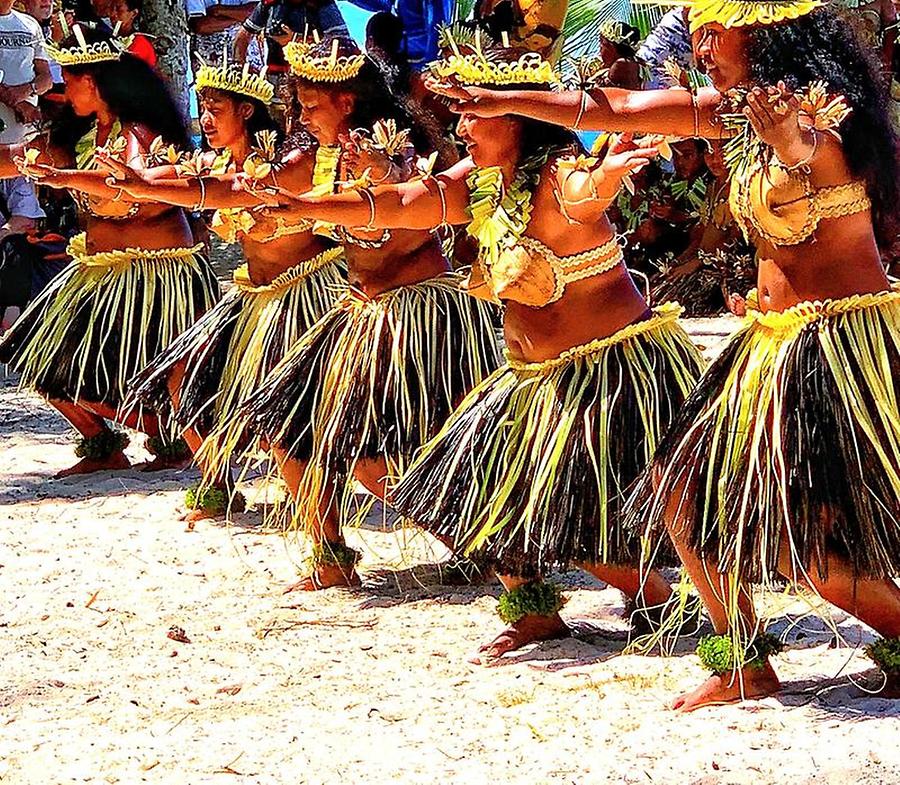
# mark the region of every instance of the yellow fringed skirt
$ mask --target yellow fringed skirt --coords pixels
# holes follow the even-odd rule
[[[21,385],[33,387],[49,398],[75,402],[83,400],[119,409],[125,398],[128,381],[158,355],[217,301],[218,281],[201,253],[202,246],[157,250],[131,248],[88,255],[84,234],[72,239],[68,250],[74,261],[55,278],[0,341],[0,359],[21,374]]]
[[[701,380],[663,444],[656,459],[656,477],[646,476],[633,502],[634,525],[661,526],[668,514],[699,553],[737,581],[766,582],[778,580],[779,553],[786,549],[793,565],[791,579],[802,578],[810,569],[827,578],[830,556],[845,558],[858,578],[880,578],[900,575],[900,291],[883,292],[820,302],[805,302],[781,312],[748,311],[745,324]]]
[[[132,381],[129,402],[136,401],[170,415],[181,429],[192,428],[206,439],[202,451],[204,471],[213,478],[221,477],[233,455],[246,445],[247,438],[237,416],[240,405],[250,397],[292,346],[327,312],[346,290],[346,269],[341,248],[332,248],[293,266],[267,284],[259,286],[252,284],[245,264],[234,272],[234,286],[218,304],[186,331]],[[180,375],[177,392],[178,406],[173,406],[170,394],[170,381],[177,368]]]
[[[416,284],[402,286],[371,298],[352,288],[291,350],[256,394],[242,408],[241,418],[245,426],[272,448],[306,465],[300,487],[297,523],[301,526],[318,526],[320,509],[336,503],[347,521],[354,505],[352,475],[358,461],[384,459],[389,477],[397,477],[421,445],[436,434],[459,401],[500,363],[494,328],[494,306],[466,295],[460,275],[448,273]]]
[[[678,321],[680,306],[667,304],[655,309],[649,319],[634,323],[608,337],[572,349],[557,358],[541,363],[509,362],[472,391],[437,436],[425,447],[391,495],[391,503],[411,521],[455,542],[462,552],[480,551],[502,571],[526,577],[575,562],[637,564],[641,556],[641,540],[622,525],[623,504],[630,486],[651,459],[655,448],[701,373],[701,357]]]

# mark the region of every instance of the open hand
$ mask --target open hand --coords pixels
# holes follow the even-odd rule
[[[797,141],[801,134],[799,119],[799,101],[786,87],[784,82],[779,82],[778,86],[765,88],[755,87],[747,95],[747,104],[743,111],[760,140],[774,148],[776,152],[780,149],[790,149]]]
[[[454,112],[460,114],[464,113],[486,118],[503,116],[508,113],[502,94],[498,92],[470,86],[463,86],[454,81],[439,79],[433,75],[425,75],[424,82],[427,89],[436,94],[450,99],[449,109]]]
[[[98,148],[93,159],[100,170],[107,172],[111,181],[117,186],[123,187],[127,191],[129,185],[133,185],[143,181],[139,173],[122,160],[105,148]]]

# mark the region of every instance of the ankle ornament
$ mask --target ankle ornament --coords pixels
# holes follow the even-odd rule
[[[319,543],[314,544],[311,562],[313,567],[324,566],[337,566],[351,571],[361,559],[361,553],[341,542],[330,542],[326,540]]]
[[[731,673],[745,667],[758,669],[764,667],[770,656],[779,654],[783,649],[783,644],[776,636],[769,633],[760,633],[749,645],[743,653],[736,651],[731,637],[727,635],[708,635],[701,638],[696,649],[696,653],[704,667],[716,675]]]
[[[104,429],[94,436],[80,438],[76,444],[75,453],[77,457],[95,460],[100,460],[108,458],[115,453],[124,450],[131,441],[125,432],[112,429]]]
[[[881,638],[866,647],[865,651],[867,655],[887,676],[900,676],[900,636],[892,638]]]
[[[527,615],[551,616],[559,612],[566,602],[561,586],[553,582],[546,582],[542,580],[536,580],[521,585],[511,590],[503,592],[499,597],[497,611],[502,621],[507,624],[514,624]]]
[[[164,460],[172,461],[177,460],[182,460],[190,457],[191,453],[187,443],[181,438],[170,439],[161,437],[154,436],[148,438],[146,442],[145,447],[149,453]]]
[[[206,487],[201,490],[199,485],[194,485],[185,492],[185,506],[191,510],[200,510],[211,515],[221,515],[228,509],[230,501],[232,509],[239,511],[244,508],[244,496],[239,491],[231,494],[221,488],[213,487]]]

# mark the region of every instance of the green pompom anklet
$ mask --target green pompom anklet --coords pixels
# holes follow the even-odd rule
[[[705,668],[715,674],[720,675],[733,672],[744,667],[757,668],[764,667],[769,657],[783,651],[783,643],[775,636],[768,633],[762,633],[756,637],[742,654],[736,653],[732,637],[725,635],[709,635],[701,638],[696,649],[696,653]]]
[[[567,600],[562,596],[562,589],[557,583],[535,580],[521,585],[511,590],[503,592],[499,597],[497,612],[502,621],[507,624],[514,624],[527,615],[551,616],[559,612]]]
[[[170,439],[154,436],[147,439],[145,447],[149,453],[164,460],[171,461],[182,460],[191,457],[191,452],[186,442],[182,438]]]
[[[76,444],[75,453],[77,457],[95,460],[100,460],[108,458],[115,453],[124,450],[128,445],[130,440],[125,432],[112,429],[105,429],[94,436],[81,438]]]
[[[865,650],[867,655],[887,676],[900,677],[900,636],[892,638],[882,638],[867,646]]]
[[[335,566],[352,569],[361,560],[361,553],[341,542],[322,541],[313,545],[313,551],[311,559],[313,567],[322,566]]]
[[[221,515],[229,508],[229,500],[233,510],[240,511],[244,509],[244,496],[239,491],[231,494],[221,488],[213,487],[207,487],[201,491],[199,485],[194,485],[185,492],[185,506],[191,510],[201,510],[211,515]]]

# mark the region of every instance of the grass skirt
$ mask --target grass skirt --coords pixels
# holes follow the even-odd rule
[[[161,250],[127,249],[87,255],[83,235],[77,236],[68,247],[74,260],[53,280],[0,341],[0,359],[20,373],[22,386],[31,386],[48,398],[74,402],[82,400],[119,409],[125,398],[128,381],[158,355],[218,299],[218,280],[201,254],[202,246]]]
[[[340,504],[345,518],[352,501],[352,471],[359,460],[385,458],[389,477],[397,477],[416,451],[436,434],[462,397],[500,364],[494,328],[495,312],[491,305],[466,295],[457,274],[446,274],[416,284],[400,287],[370,299],[352,288],[301,340],[242,409],[247,425],[269,445],[285,452],[290,459],[309,462],[300,486],[298,514],[302,525],[316,525],[319,509],[332,502]],[[340,499],[327,498],[331,487]]]
[[[435,439],[427,445],[390,497],[397,510],[438,535],[449,536],[466,552],[482,550],[499,569],[527,577],[575,562],[636,564],[640,559],[641,540],[622,526],[622,505],[629,487],[651,459],[654,449],[700,374],[701,358],[677,320],[681,308],[671,303],[655,309],[650,319],[632,324],[609,337],[569,350],[556,359],[540,363],[508,363],[472,391]]]
[[[645,477],[635,498],[636,524],[662,525],[667,504],[677,505],[677,519],[693,547],[736,581],[777,582],[778,554],[785,537],[791,552],[795,579],[814,569],[825,579],[831,551],[847,559],[858,578],[885,578],[900,573],[900,291],[805,303],[781,312],[749,311],[744,326],[701,380],[658,451],[656,477]]]
[[[192,428],[207,439],[203,447],[206,472],[217,478],[226,469],[230,458],[246,441],[237,413],[240,406],[258,387],[287,352],[334,303],[346,288],[342,250],[335,247],[290,268],[265,286],[252,286],[243,267],[235,272],[235,286],[208,312],[174,342],[132,381],[130,398],[172,416],[180,429]],[[184,375],[179,386],[177,407],[171,403],[169,384],[172,371],[183,363]]]

